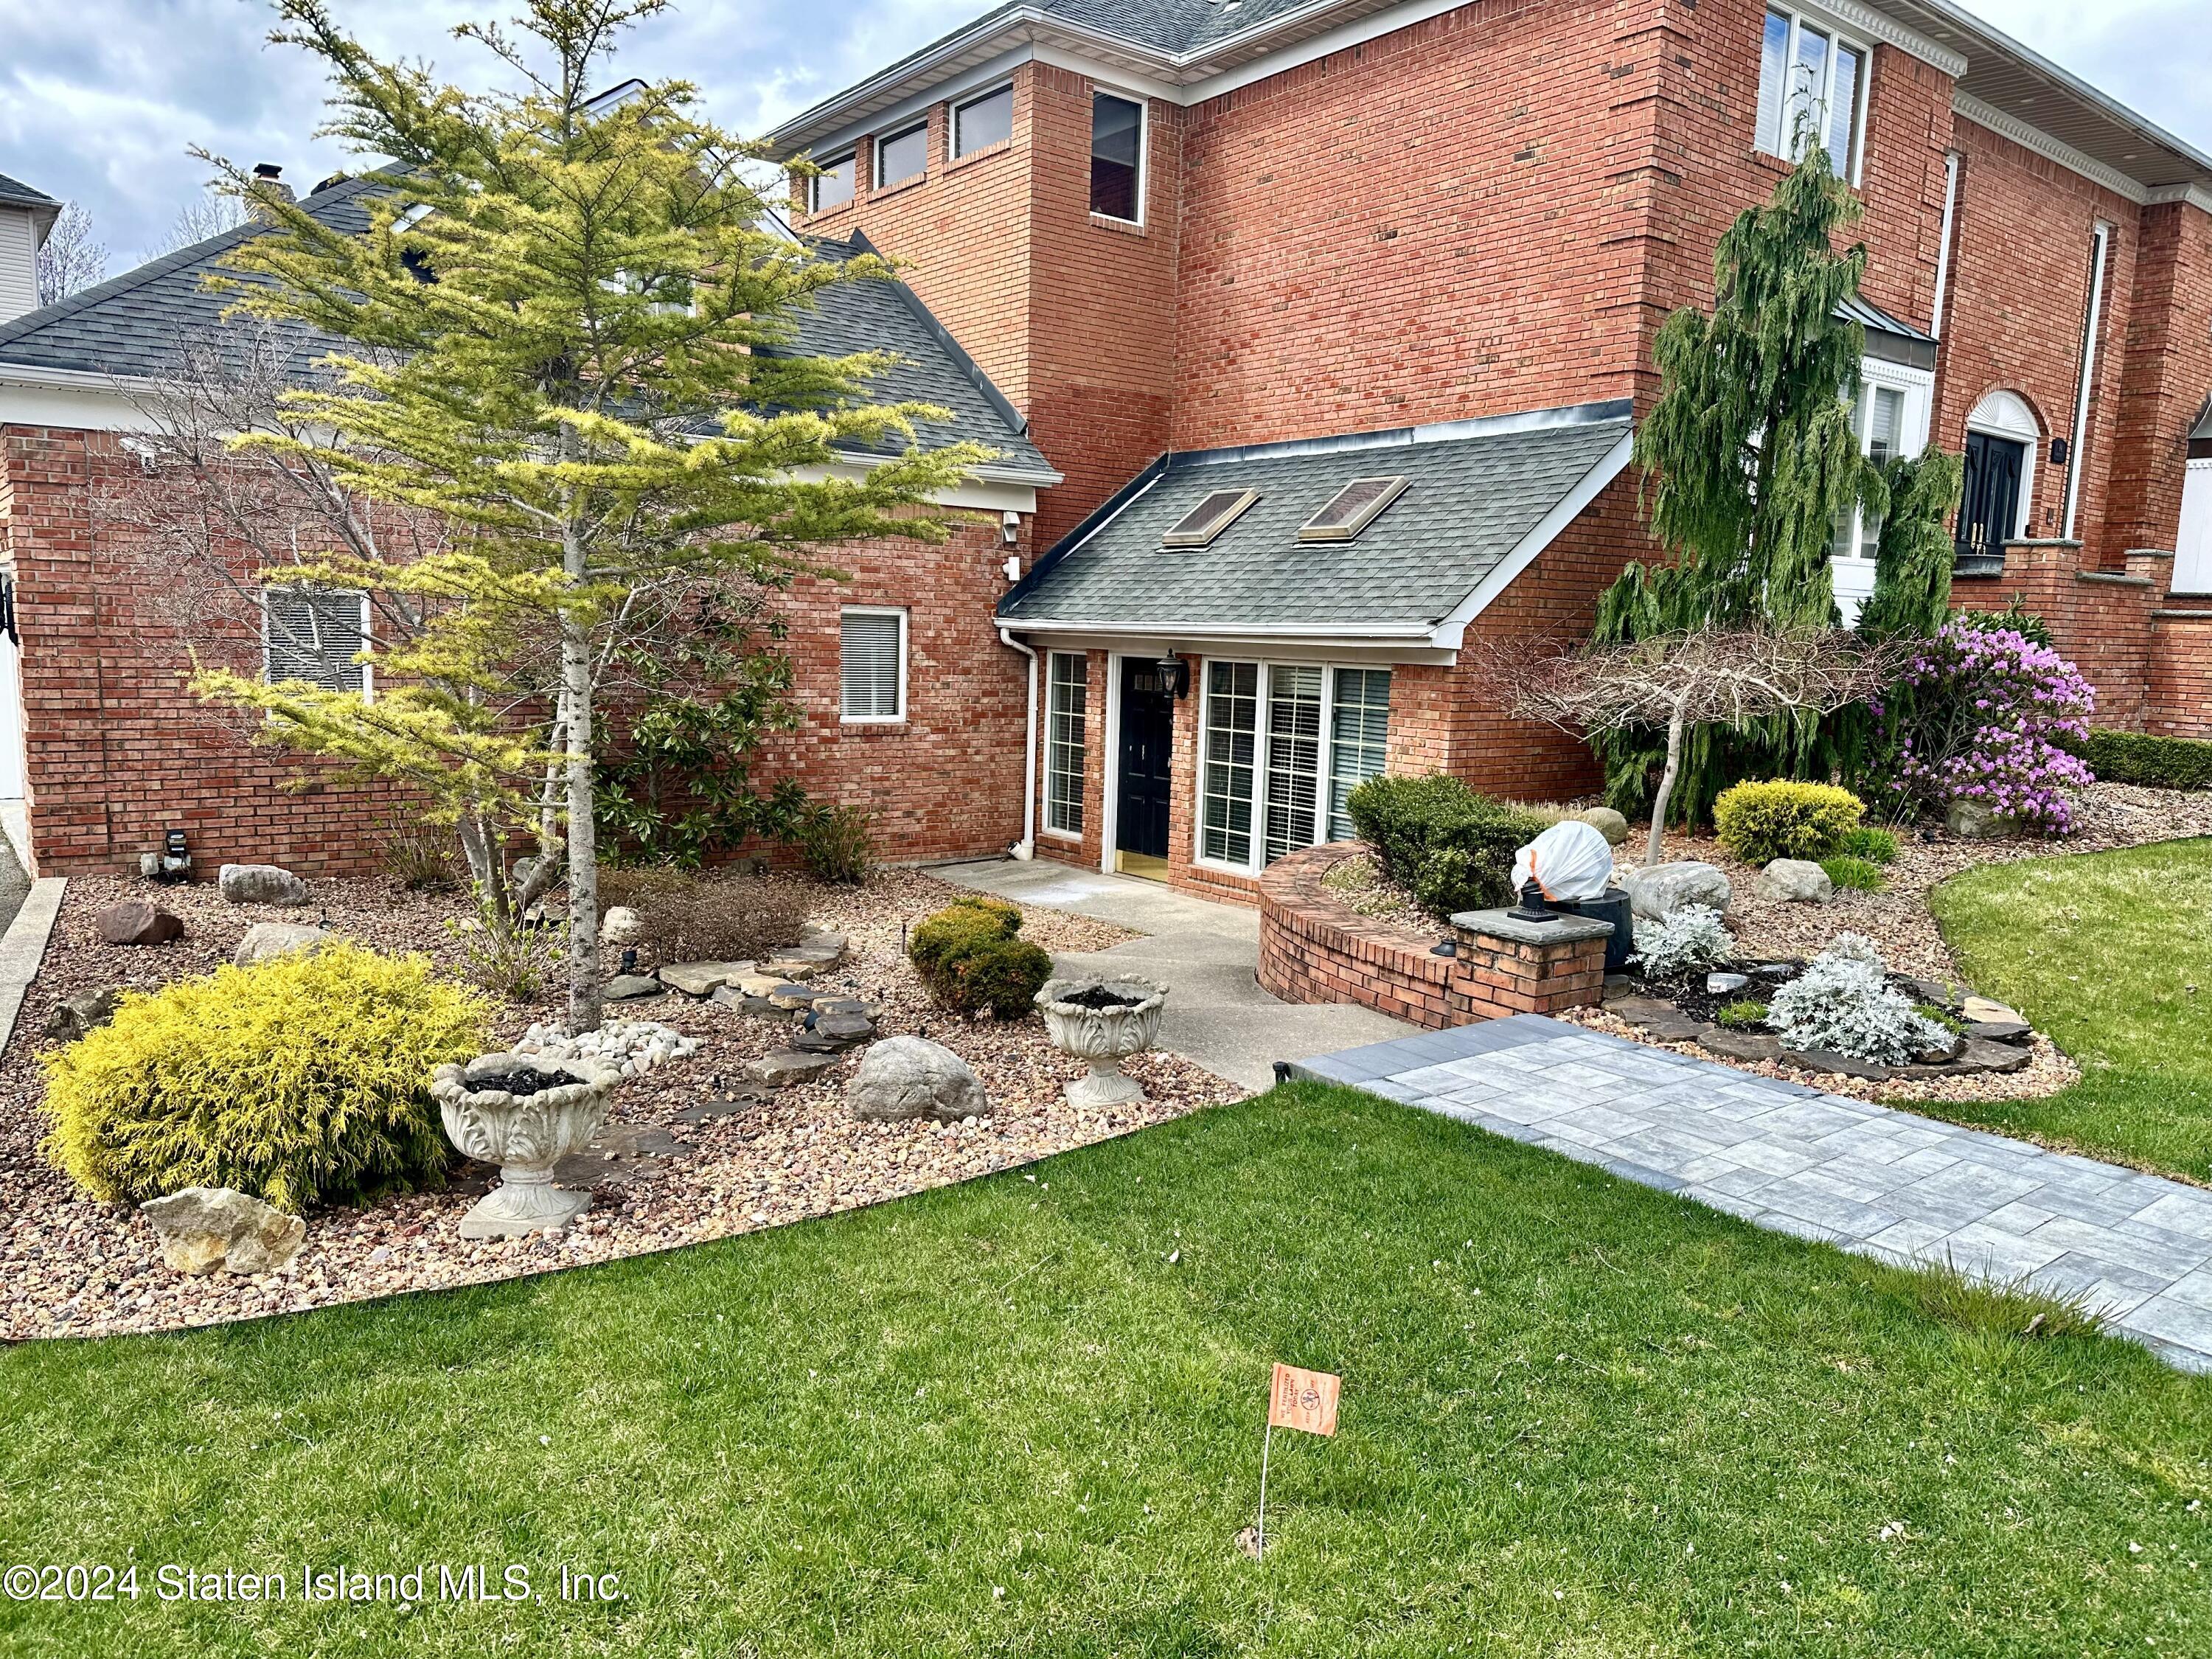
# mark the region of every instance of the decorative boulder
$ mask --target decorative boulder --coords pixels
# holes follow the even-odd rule
[[[1576,815],[1579,821],[1599,830],[1610,845],[1617,847],[1625,843],[1629,835],[1630,826],[1625,816],[1612,808],[1599,806],[1585,810]]]
[[[256,903],[284,906],[301,906],[310,902],[307,884],[294,873],[273,865],[224,864],[219,870],[218,886],[222,897],[234,904]]]
[[[1771,902],[1820,904],[1831,902],[1835,895],[1834,883],[1820,864],[1805,860],[1776,859],[1765,867],[1755,884],[1758,897]]]
[[[49,1017],[43,1032],[48,1039],[75,1042],[92,1030],[111,1023],[122,997],[119,989],[111,988],[78,994],[58,1005]]]
[[[185,930],[180,918],[150,901],[135,898],[112,905],[100,911],[95,923],[100,937],[106,943],[116,945],[157,945],[182,938]]]
[[[617,945],[636,945],[643,934],[643,921],[639,912],[628,906],[615,906],[606,911],[601,920],[601,934],[605,940]]]
[[[223,1270],[234,1274],[258,1275],[279,1268],[296,1253],[304,1239],[305,1222],[244,1193],[228,1188],[192,1187],[140,1206],[159,1236],[165,1263],[173,1269],[198,1277]]]
[[[704,1000],[722,986],[752,973],[756,963],[746,962],[702,962],[663,965],[658,972],[661,982],[696,999]]]
[[[233,959],[235,966],[245,967],[289,954],[313,952],[335,941],[337,935],[314,925],[292,923],[261,922],[251,927],[237,946]]]
[[[866,1121],[894,1121],[931,1116],[947,1122],[982,1115],[989,1110],[980,1079],[964,1061],[944,1046],[919,1037],[902,1036],[878,1041],[866,1051],[857,1073],[846,1091],[846,1105],[855,1117]]]
[[[1629,871],[1623,881],[1635,917],[1658,921],[1686,905],[1702,905],[1724,915],[1732,898],[1732,888],[1726,874],[1709,863],[1684,860]]]
[[[1968,839],[1998,838],[2017,833],[2018,825],[2015,821],[1996,812],[1982,803],[1968,799],[1953,800],[1946,811],[1946,826],[1952,834]]]

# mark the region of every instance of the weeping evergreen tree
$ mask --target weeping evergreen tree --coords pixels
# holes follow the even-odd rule
[[[1662,393],[1636,435],[1652,532],[1671,556],[1655,567],[1630,563],[1600,602],[1595,642],[1602,647],[1706,629],[1823,629],[1839,623],[1828,564],[1838,524],[1858,507],[1885,520],[1880,572],[1924,595],[1933,578],[1925,566],[1929,526],[1941,538],[1940,466],[1931,463],[1903,474],[1911,485],[1893,513],[1891,481],[1862,452],[1852,422],[1865,331],[1838,311],[1859,292],[1868,258],[1863,244],[1838,252],[1837,238],[1859,218],[1860,206],[1816,143],[1764,206],[1743,212],[1721,240],[1716,258],[1717,300],[1711,314],[1687,307],[1668,318],[1654,343]],[[1738,725],[1700,725],[1687,735],[1674,803],[1679,821],[1699,820],[1725,784],[1744,775],[1828,775],[1836,763],[1822,718],[1802,710]],[[1616,805],[1641,811],[1665,750],[1656,730],[1637,727],[1593,736]],[[1920,608],[1878,579],[1877,608],[1888,616]]]

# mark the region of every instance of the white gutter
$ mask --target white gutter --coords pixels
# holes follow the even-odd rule
[[[1036,841],[1036,781],[1038,735],[1039,660],[1036,649],[1014,637],[1010,629],[1002,625],[999,630],[1001,642],[1027,657],[1027,708],[1025,726],[1024,828],[1022,839],[1008,849],[1012,858],[1026,862],[1034,858]]]

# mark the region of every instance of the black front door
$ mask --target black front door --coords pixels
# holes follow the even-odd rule
[[[1120,851],[1164,860],[1168,855],[1173,699],[1158,664],[1129,658],[1121,663],[1119,779],[1116,847]]]
[[[2022,442],[1971,431],[1966,436],[1964,494],[1957,523],[1955,554],[1959,562],[2002,561],[2006,543],[2015,538],[2027,447]]]

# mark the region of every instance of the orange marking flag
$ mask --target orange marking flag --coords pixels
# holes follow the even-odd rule
[[[1304,1370],[1277,1363],[1273,1367],[1268,1425],[1332,1437],[1335,1432],[1341,1380],[1337,1375]]]

